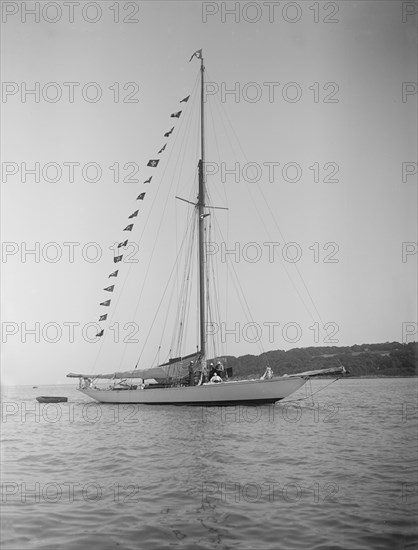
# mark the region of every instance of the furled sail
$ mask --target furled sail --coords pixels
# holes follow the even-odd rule
[[[128,379],[132,378],[149,379],[154,379],[158,382],[163,382],[169,380],[177,380],[187,376],[189,373],[189,365],[193,362],[193,371],[196,371],[199,364],[200,353],[198,352],[184,357],[175,358],[164,364],[146,369],[136,369],[128,371],[123,371],[106,374],[85,374],[69,373],[66,377],[73,378],[110,379]]]

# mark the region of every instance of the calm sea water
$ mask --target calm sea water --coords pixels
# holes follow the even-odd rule
[[[238,549],[242,550],[315,549],[416,549],[417,545],[417,379],[347,379],[338,381],[314,396],[314,404],[304,401],[283,402],[274,406],[225,408],[121,406],[95,404],[70,386],[4,388],[2,398],[2,550],[74,550],[91,548],[156,550],[167,549]],[[68,404],[48,405],[36,403],[37,395],[63,395],[69,398]],[[312,381],[313,390],[329,384],[330,380]],[[304,398],[304,387],[292,399]]]

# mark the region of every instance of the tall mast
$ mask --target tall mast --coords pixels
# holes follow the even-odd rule
[[[200,307],[200,349],[202,357],[202,364],[205,365],[206,353],[206,320],[205,287],[205,252],[204,248],[205,230],[205,202],[206,198],[205,181],[205,153],[204,130],[204,69],[202,49],[200,50],[201,70],[201,107],[200,111],[201,117],[200,123],[201,143],[201,158],[199,164],[199,179],[198,202],[197,201],[199,224],[199,233],[198,237],[199,247],[199,285]]]

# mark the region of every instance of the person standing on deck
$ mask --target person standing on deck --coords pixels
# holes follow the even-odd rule
[[[189,382],[189,386],[193,386],[194,384],[194,375],[193,362],[192,360],[188,366]]]
[[[203,383],[207,383],[209,380],[208,372],[208,368],[206,364],[205,364],[203,365],[202,366],[202,381]]]
[[[216,373],[219,377],[223,379],[225,376],[225,370],[223,364],[219,361],[218,361],[215,368]]]
[[[216,369],[213,363],[211,362],[209,366],[209,377],[208,375],[209,380],[213,377],[216,372]]]

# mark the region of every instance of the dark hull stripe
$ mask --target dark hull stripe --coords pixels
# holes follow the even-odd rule
[[[271,399],[245,400],[223,401],[214,401],[192,402],[173,403],[167,402],[149,402],[145,403],[143,402],[139,403],[127,402],[111,402],[113,403],[105,402],[100,403],[112,405],[119,404],[129,404],[152,405],[159,405],[182,406],[217,406],[215,407],[224,406],[247,405],[255,406],[257,405],[268,404],[272,404],[281,400],[283,398],[275,398]]]

